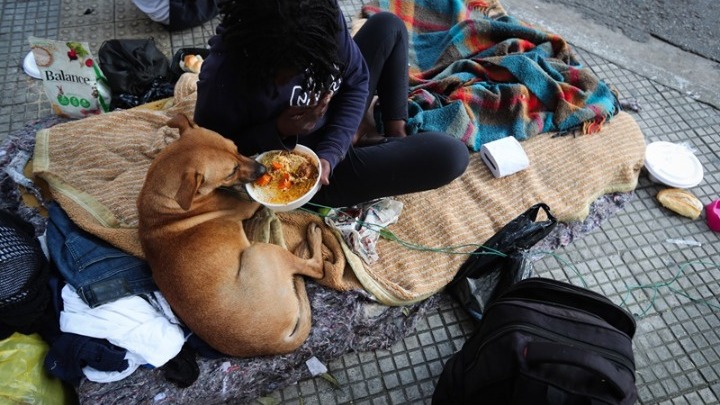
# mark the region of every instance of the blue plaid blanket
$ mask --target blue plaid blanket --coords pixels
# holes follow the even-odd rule
[[[460,139],[473,151],[479,150],[482,144],[507,136],[513,136],[521,141],[540,133],[578,130],[585,134],[599,131],[603,123],[613,117],[620,109],[617,97],[608,85],[577,61],[568,43],[558,35],[543,31],[506,14],[496,0],[376,0],[362,7],[364,17],[383,11],[389,11],[399,16],[406,24],[409,34],[410,89],[409,100],[410,117],[408,123],[410,133],[425,131],[443,131]]]

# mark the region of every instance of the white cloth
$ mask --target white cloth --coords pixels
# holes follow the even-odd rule
[[[139,296],[126,297],[91,309],[68,284],[62,290],[64,308],[60,315],[60,329],[65,332],[107,340],[111,343],[126,350],[132,355],[130,359],[139,364],[149,364],[155,367],[160,367],[176,356],[180,352],[185,341],[184,335],[180,326],[171,322],[163,313],[158,311],[147,301]]]
[[[403,205],[400,201],[384,198],[354,206],[349,208],[331,210],[325,217],[325,223],[338,231],[347,245],[356,254],[367,264],[371,264],[380,259],[377,249],[377,242],[381,235],[381,231],[387,231],[386,227],[398,221]]]
[[[87,379],[94,382],[103,383],[109,383],[122,380],[130,375],[138,368],[142,365],[145,364],[140,357],[127,351],[125,357],[128,362],[128,366],[125,370],[119,371],[101,371],[88,366],[84,367],[82,370]]]
[[[135,5],[152,20],[165,25],[169,25],[169,0],[132,0]]]
[[[529,160],[527,155],[518,140],[512,136],[508,136],[503,138],[483,144],[480,151],[481,157],[483,161],[488,167],[494,176],[498,178],[510,175],[525,169],[529,166]]]

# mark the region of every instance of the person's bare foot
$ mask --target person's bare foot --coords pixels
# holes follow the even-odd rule
[[[365,113],[358,129],[356,133],[354,134],[352,142],[353,145],[360,145],[364,143],[363,139],[370,138],[383,137],[377,131],[376,123],[374,117],[374,109],[378,101],[378,97],[374,96],[367,111]]]
[[[358,129],[353,138],[352,144],[355,146],[364,146],[373,145],[386,142],[386,138],[392,137],[399,138],[407,136],[406,131],[406,124],[405,120],[389,120],[383,122],[384,135],[378,132],[374,116],[374,110],[379,99],[376,95],[371,102],[369,107],[364,116]]]
[[[406,131],[406,122],[403,120],[390,120],[383,123],[385,135],[387,137],[403,137],[407,136]]]
[[[363,145],[367,139],[384,138],[384,136],[378,133],[375,126],[374,122],[370,123],[363,120],[360,125],[356,133],[354,134],[352,142],[353,145]]]

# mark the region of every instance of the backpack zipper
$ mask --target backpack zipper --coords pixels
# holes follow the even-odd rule
[[[516,300],[529,300],[514,294],[527,288],[544,288],[582,296],[599,301],[604,305],[608,307],[617,307],[609,298],[594,291],[571,285],[567,285],[555,280],[536,277],[521,281],[520,288],[515,287],[520,283],[513,286],[496,301],[501,301],[502,298]],[[634,334],[637,327],[635,319],[623,309],[618,307],[613,310],[619,315],[626,315],[632,329],[632,334]],[[553,305],[557,305],[567,307],[567,306],[558,302],[554,302]],[[531,284],[538,284],[541,286],[534,286]],[[571,307],[576,310],[580,308]],[[539,301],[537,300],[529,299],[533,301]],[[617,329],[622,330],[622,328]]]
[[[538,327],[515,323],[507,325],[487,336],[476,352],[476,354],[471,364],[466,367],[465,371],[467,372],[476,365],[484,348],[495,339],[507,332],[518,331],[523,331],[533,335],[548,339],[550,341],[555,341],[599,353],[603,357],[623,366],[634,376],[634,362],[626,357],[613,351],[587,343],[569,338],[551,331]]]

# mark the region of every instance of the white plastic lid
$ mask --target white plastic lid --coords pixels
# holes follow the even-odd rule
[[[662,141],[658,141],[649,144],[646,148],[645,161],[645,165],[650,175],[650,179],[656,182],[663,183],[669,186],[677,188],[690,188],[696,186],[702,181],[704,173],[701,163],[688,147],[678,144]]]
[[[25,73],[34,78],[38,79],[42,78],[41,77],[40,71],[37,65],[32,50],[25,56],[23,63],[23,69]]]

